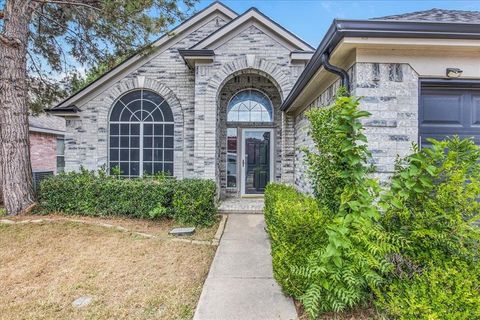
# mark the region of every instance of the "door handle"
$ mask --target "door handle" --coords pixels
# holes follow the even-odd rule
[[[245,161],[246,160],[242,159],[242,167],[245,167]]]

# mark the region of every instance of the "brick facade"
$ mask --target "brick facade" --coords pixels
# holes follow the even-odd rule
[[[226,116],[226,103],[235,92],[248,87],[261,90],[269,96],[275,108],[274,125],[276,135],[275,144],[275,180],[293,183],[294,171],[294,139],[293,117],[282,114],[279,109],[282,101],[288,94],[304,67],[304,63],[293,63],[290,56],[293,50],[291,45],[286,45],[270,34],[265,32],[254,23],[250,26],[234,31],[231,36],[214,48],[215,55],[213,63],[197,63],[191,70],[177,50],[190,48],[229,22],[224,15],[220,14],[209,18],[185,36],[167,47],[155,53],[143,64],[123,75],[117,80],[102,87],[89,97],[76,105],[81,110],[76,117],[67,118],[66,147],[65,153],[66,171],[76,171],[82,166],[91,170],[96,170],[108,164],[109,116],[111,108],[122,95],[131,90],[142,88],[149,89],[161,95],[171,107],[174,115],[174,176],[181,178],[193,177],[217,180],[222,195],[226,194],[225,172]]]
[[[34,172],[39,171],[51,171],[56,172],[57,166],[57,136],[52,134],[43,133],[35,132],[30,132],[30,153],[32,169]]]
[[[361,109],[368,111],[372,114],[368,119],[363,120],[369,148],[371,152],[376,170],[374,174],[381,182],[386,182],[393,172],[395,160],[398,156],[403,157],[409,154],[413,143],[417,143],[418,137],[418,76],[410,66],[405,64],[356,63],[349,71],[351,78],[352,95],[361,97]],[[340,84],[339,80],[318,96],[310,106],[295,117],[295,184],[300,191],[311,192],[311,187],[308,176],[308,172],[301,149],[305,147],[313,149],[313,142],[309,135],[309,123],[305,116],[305,111],[314,106],[322,107],[331,104]]]

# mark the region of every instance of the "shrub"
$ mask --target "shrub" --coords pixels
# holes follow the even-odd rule
[[[480,170],[480,148],[470,140],[463,140],[456,137],[443,141],[430,140],[431,146],[418,151],[406,158],[398,161],[390,189],[384,195],[382,201],[385,212],[382,223],[389,232],[407,239],[410,245],[404,247],[394,259],[396,275],[390,284],[378,293],[378,306],[388,312],[391,316],[406,319],[420,318],[425,319],[480,319],[478,287],[480,270],[478,269],[480,232],[473,222],[479,220]]]
[[[294,187],[280,184],[269,184],[266,189],[265,194],[265,206],[264,213],[271,241],[272,251],[273,267],[275,278],[287,293],[295,297],[299,297],[308,288],[308,283],[301,277],[296,277],[292,272],[292,267],[305,265],[309,254],[317,247],[326,242],[326,235],[324,227],[326,219],[319,209],[315,199],[307,195],[301,194],[296,191]]]
[[[378,181],[367,177],[372,167],[368,164],[371,157],[367,149],[365,136],[359,119],[368,116],[368,112],[358,110],[359,100],[351,97],[339,97],[333,105],[327,108],[314,108],[306,114],[312,125],[311,135],[318,152],[306,152],[315,195],[321,210],[330,218],[325,225],[325,232],[328,236],[326,245],[321,245],[310,254],[307,265],[296,268],[293,274],[302,275],[311,285],[300,298],[310,316],[314,319],[320,311],[342,311],[354,307],[370,298],[370,290],[378,287],[384,282],[384,278],[392,268],[392,264],[387,258],[387,254],[394,252],[403,244],[402,238],[389,235],[379,223],[380,213],[376,203],[379,193]]]
[[[385,212],[382,222],[386,229],[409,240],[410,245],[402,250],[402,254],[417,263],[422,264],[432,261],[444,261],[449,260],[453,257],[470,260],[479,258],[478,253],[479,229],[471,224],[480,218],[480,203],[478,199],[480,192],[480,147],[476,146],[472,140],[463,140],[456,137],[443,141],[430,140],[431,146],[416,152],[402,161],[398,161],[390,189],[383,197],[383,205]]]
[[[301,301],[310,317],[315,318],[320,311],[342,311],[356,306],[371,297],[371,288],[378,288],[384,281],[384,276],[392,269],[392,264],[387,258],[387,254],[396,252],[398,246],[404,245],[402,239],[386,233],[379,222],[380,213],[375,201],[379,195],[379,187],[377,181],[367,177],[372,168],[368,164],[370,159],[362,126],[359,119],[369,114],[358,110],[359,100],[349,97],[338,97],[333,105],[327,108],[314,108],[308,112],[307,116],[311,123],[311,135],[316,148],[316,152],[305,151],[317,206],[307,205],[308,210],[302,209],[306,201],[302,197],[280,187],[273,187],[271,195],[267,193],[266,206],[266,217],[273,243],[283,236],[286,240],[280,241],[286,248],[276,249],[277,244],[272,245],[274,260],[274,272],[285,290]],[[304,229],[315,228],[315,236],[287,230],[297,221],[302,221]],[[275,263],[276,254],[286,253],[288,264]],[[295,218],[287,217],[293,212]],[[286,238],[293,233],[296,237]],[[316,215],[314,221],[309,215]],[[302,251],[301,246],[306,246]]]
[[[212,225],[215,221],[217,213],[216,198],[216,185],[214,181],[197,179],[186,179],[177,181],[173,198],[174,218],[178,221],[184,223],[192,223],[196,225]]]
[[[185,181],[161,176],[130,179],[125,179],[114,176],[108,176],[101,172],[97,173],[83,169],[79,172],[63,173],[41,181],[38,197],[42,212],[62,212],[68,214],[75,214],[97,216],[118,215],[141,218],[152,218],[173,217],[182,223],[207,224],[212,220],[216,213],[215,202],[215,186],[212,181],[204,180],[193,180]],[[181,200],[186,193],[188,197],[183,204]]]
[[[386,287],[384,295],[380,295],[377,306],[389,313],[390,318],[403,319],[473,320],[471,319],[480,319],[480,268],[475,265],[470,265],[464,262],[448,262],[441,266],[430,264],[422,273],[414,275],[410,278],[398,278]]]

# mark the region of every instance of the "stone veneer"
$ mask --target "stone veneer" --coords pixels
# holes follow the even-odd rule
[[[216,161],[216,145],[217,135],[216,128],[218,101],[221,90],[229,80],[241,74],[252,73],[268,78],[278,90],[282,99],[287,96],[304,67],[303,65],[291,65],[290,60],[291,51],[253,25],[233,38],[214,49],[216,56],[213,64],[196,66],[195,87],[195,176],[204,178],[215,179],[220,184],[220,175]],[[282,152],[282,161],[290,155]]]
[[[412,143],[417,143],[418,135],[418,77],[415,71],[407,64],[356,63],[349,71],[351,78],[352,95],[361,97],[361,108],[373,114],[367,119],[363,120],[366,135],[368,139],[368,145],[373,157],[373,163],[377,169],[374,175],[382,182],[386,182],[393,172],[396,156],[406,156],[411,150]],[[309,135],[309,123],[305,116],[305,110],[295,117],[295,184],[301,192],[312,192],[309,181],[307,168],[301,148],[305,147],[313,149],[313,142]],[[337,81],[320,95],[306,110],[314,106],[322,107],[331,103],[339,86],[339,81]]]

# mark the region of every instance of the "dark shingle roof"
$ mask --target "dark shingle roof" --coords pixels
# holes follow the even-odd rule
[[[462,23],[470,23],[475,24],[480,23],[480,12],[478,11],[449,10],[443,9],[433,8],[433,9],[402,14],[374,18],[371,20],[386,20],[409,21],[439,22]]]

